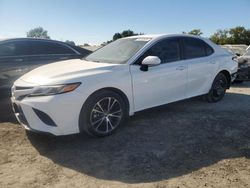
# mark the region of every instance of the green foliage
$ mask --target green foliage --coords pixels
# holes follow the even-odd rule
[[[128,30],[124,30],[123,32],[119,33],[115,33],[113,36],[113,41],[114,41],[121,38],[132,36],[140,35],[143,33],[137,34],[139,33],[134,33],[134,31]]]
[[[198,29],[194,29],[190,31],[186,33],[187,32],[183,32],[183,34],[188,34],[200,36],[204,33],[200,31],[202,30]]]
[[[222,45],[225,44],[243,44],[250,45],[250,29],[247,29],[243,27],[239,26],[234,28],[222,30],[217,30],[210,38],[214,43]]]
[[[116,33],[113,35],[113,39],[114,41],[123,37],[121,33]]]
[[[222,30],[220,29],[216,31],[210,38],[210,41],[211,39],[214,43],[222,45],[227,44],[228,44],[229,40],[229,31],[227,30]]]
[[[48,37],[48,32],[41,27],[36,27],[38,28],[31,29],[31,30],[27,32],[27,37],[36,38],[50,39],[49,35]]]
[[[130,30],[125,30],[120,33],[115,33],[113,36],[112,40],[106,41],[108,42],[104,42],[100,45],[105,46],[107,44],[108,44],[118,39],[126,37],[139,35],[143,35],[143,33],[139,33],[138,35],[138,33],[134,33],[134,31]]]
[[[75,46],[75,45],[74,41],[66,40],[65,42],[73,46]]]
[[[250,45],[250,29],[247,29],[243,27],[238,26],[238,27],[233,28],[229,30],[230,38],[231,45],[232,44],[245,44]]]
[[[125,30],[121,33],[122,37],[126,37],[138,35],[139,34],[132,32],[134,31],[129,30]]]

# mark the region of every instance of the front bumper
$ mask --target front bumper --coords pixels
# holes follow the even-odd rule
[[[73,92],[58,95],[37,97],[15,97],[15,93],[11,98],[14,112],[17,119],[22,126],[27,130],[31,131],[49,133],[57,136],[60,135],[65,135],[79,133],[79,128],[78,124],[79,116],[84,100],[77,92],[73,91]]]

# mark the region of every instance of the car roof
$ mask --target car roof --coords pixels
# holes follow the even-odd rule
[[[23,37],[25,38],[10,38],[0,39],[0,42],[4,42],[7,41],[5,42],[10,41],[24,41],[22,40],[29,41],[40,41],[51,42],[62,43],[67,44],[67,43],[60,41],[49,39],[35,38],[26,37],[28,38]]]
[[[218,48],[219,47],[207,38],[201,37],[201,36],[186,34],[153,34],[151,35],[140,35],[129,37],[127,38],[137,38],[141,39],[140,38],[144,39],[144,38],[151,41],[152,42],[167,38],[176,37],[185,37],[194,38],[202,40],[214,48]]]
[[[200,38],[204,39],[205,38],[196,35],[184,34],[152,34],[148,35],[139,35],[128,37],[129,38],[148,38],[155,39],[169,37],[189,37],[196,38]]]
[[[77,46],[74,46],[65,42],[55,40],[47,39],[36,38],[32,38],[26,37],[28,38],[12,38],[0,39],[0,43],[3,42],[21,41],[38,41],[49,42],[56,43],[62,45],[66,45],[79,54],[86,55],[90,53],[91,53],[91,51]]]

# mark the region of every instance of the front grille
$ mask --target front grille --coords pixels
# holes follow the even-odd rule
[[[14,113],[19,113],[19,111],[18,107],[14,102],[13,105],[13,109]]]
[[[17,101],[21,101],[23,99],[27,96],[29,95],[22,95],[16,98]]]
[[[25,87],[19,86],[15,86],[15,90],[22,90],[33,89],[33,87]]]
[[[12,89],[12,95],[15,99],[16,100],[20,101],[24,99],[26,97],[31,94],[34,87],[24,86],[14,86]]]
[[[21,123],[27,126],[28,128],[29,126],[29,125],[26,118],[25,117],[23,113],[24,112],[20,112],[18,116],[19,119]]]
[[[25,116],[21,107],[15,103],[13,103],[13,109],[15,114],[17,114],[17,116],[20,122],[28,127],[29,127],[28,121],[27,120]]]

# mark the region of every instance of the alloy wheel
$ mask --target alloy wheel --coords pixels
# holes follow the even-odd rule
[[[219,97],[225,94],[226,88],[227,87],[226,84],[227,84],[225,80],[223,79],[219,79],[215,84],[213,89],[213,93],[214,97]]]
[[[92,127],[93,127],[95,131],[102,134],[106,134],[114,130],[119,124],[122,118],[122,110],[121,105],[118,100],[113,97],[105,97],[97,102],[94,106],[90,114],[90,123]]]

